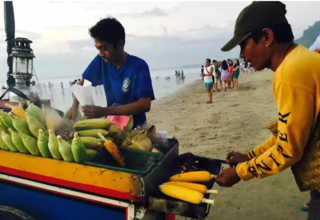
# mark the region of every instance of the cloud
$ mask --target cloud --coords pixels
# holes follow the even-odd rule
[[[22,37],[27,38],[33,41],[34,40],[40,39],[41,38],[41,34],[33,32],[21,30],[17,29],[15,32],[15,36],[16,38],[18,37]],[[6,38],[5,30],[4,28],[0,28],[0,37],[1,41],[0,44],[3,43],[7,43],[5,42],[4,42]]]
[[[154,7],[153,9],[149,10],[139,13],[121,13],[113,14],[113,17],[127,17],[136,18],[153,17],[164,17],[168,16],[168,12],[165,10],[158,7]]]

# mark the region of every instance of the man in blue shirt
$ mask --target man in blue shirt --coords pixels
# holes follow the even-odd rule
[[[91,36],[94,40],[95,46],[98,49],[99,53],[92,61],[86,69],[83,74],[79,84],[82,86],[85,79],[91,82],[93,86],[103,85],[107,100],[107,107],[102,107],[90,105],[83,106],[82,110],[87,118],[97,118],[109,115],[133,115],[134,119],[134,127],[146,123],[146,117],[145,112],[149,111],[151,107],[151,101],[155,99],[151,80],[149,68],[146,62],[138,57],[127,54],[124,50],[125,40],[125,31],[121,23],[114,18],[107,18],[101,20],[89,30]],[[78,101],[74,96],[73,104],[66,117],[73,119],[77,117]]]

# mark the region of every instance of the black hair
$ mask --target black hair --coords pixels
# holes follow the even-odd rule
[[[208,63],[211,63],[211,59],[207,58],[206,60],[210,62]]]
[[[119,41],[119,40],[123,40],[125,43],[125,32],[124,28],[120,22],[116,19],[111,17],[107,17],[107,18],[102,19],[89,29],[90,36],[93,38],[101,40],[112,44],[116,48]]]
[[[233,61],[230,59],[229,58],[229,63],[230,61],[232,66],[233,65]]]
[[[222,63],[222,68],[223,70],[227,70],[228,69],[228,65],[226,60],[223,60]]]
[[[290,42],[294,40],[294,36],[292,30],[291,25],[287,23],[283,23],[283,24],[267,27],[273,31],[275,39],[280,43]],[[255,43],[258,43],[259,41],[263,36],[262,30],[264,29],[263,27],[263,29],[256,31],[253,32],[250,37],[252,38]]]
[[[237,61],[237,65],[236,63],[235,65],[236,61],[235,63],[234,61],[234,66],[236,66],[240,65],[240,63],[238,59],[234,60]]]
[[[214,63],[218,61],[214,60],[211,62]]]

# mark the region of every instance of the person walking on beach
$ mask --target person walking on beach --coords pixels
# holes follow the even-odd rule
[[[238,90],[239,89],[238,84],[238,79],[240,72],[239,60],[236,59],[234,63],[233,76],[233,85],[235,90]]]
[[[293,170],[300,169],[302,173],[314,170],[305,170],[306,164],[301,164],[300,159],[304,163],[314,164],[319,157],[315,155],[309,156],[308,152],[316,145],[308,144],[309,140],[313,141],[319,131],[320,97],[320,56],[304,47],[294,43],[294,38],[291,27],[286,18],[286,5],[280,2],[254,2],[242,10],[237,19],[233,38],[223,47],[221,51],[229,51],[240,44],[240,57],[250,61],[252,66],[258,71],[268,67],[275,72],[273,82],[273,90],[278,109],[277,134],[272,134],[269,139],[246,154],[231,152],[227,155],[227,160],[230,165],[236,166],[225,169],[217,176],[216,181],[220,186],[230,187],[242,180],[246,181],[255,178],[261,179],[281,172],[291,166]],[[319,220],[316,216],[320,216],[320,197],[311,198],[308,220]],[[295,176],[298,183],[305,176]]]
[[[205,66],[203,72],[203,80],[205,85],[209,100],[208,99],[207,103],[212,103],[212,97],[213,79],[212,77],[213,73],[213,69],[211,65],[211,61],[208,57],[205,62]]]
[[[224,88],[224,90],[225,92],[228,86],[230,77],[229,76],[229,68],[226,60],[223,60],[221,67],[221,79],[223,82]]]
[[[214,60],[213,60],[212,64],[213,63],[212,67],[214,68],[213,72],[214,70],[214,75],[215,79],[214,82],[214,86],[213,90],[214,92],[218,92],[219,91],[218,87],[218,83],[220,82],[221,90],[222,88],[221,73],[219,68],[218,65],[218,61]]]
[[[233,61],[229,59],[229,63],[228,61],[229,67],[229,88],[233,88],[234,87],[233,82],[233,70],[234,68]]]

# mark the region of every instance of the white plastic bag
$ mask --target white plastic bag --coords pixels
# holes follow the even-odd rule
[[[80,107],[86,105],[94,105],[92,94],[92,85],[90,81],[85,80],[83,86],[76,84],[70,87],[72,92],[75,96],[79,102],[80,106]],[[81,110],[82,115],[83,117],[83,113]]]

